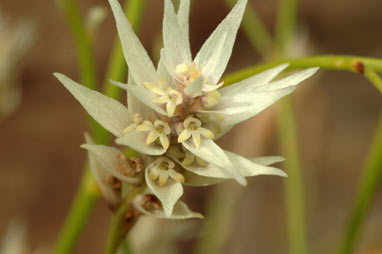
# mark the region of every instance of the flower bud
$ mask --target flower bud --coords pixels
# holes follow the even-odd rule
[[[202,107],[206,109],[210,109],[217,105],[219,102],[221,95],[217,90],[214,90],[209,92],[201,98],[201,103]]]

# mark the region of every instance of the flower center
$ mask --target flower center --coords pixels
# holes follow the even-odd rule
[[[193,122],[192,121],[189,125],[188,123],[187,129],[192,130],[190,131],[194,131],[197,130],[199,126],[197,126],[197,124]]]

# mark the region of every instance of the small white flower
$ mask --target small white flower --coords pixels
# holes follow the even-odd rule
[[[150,179],[155,181],[157,178],[160,186],[162,186],[166,184],[169,177],[178,182],[183,183],[185,182],[185,179],[183,175],[179,173],[175,170],[175,163],[167,158],[165,157],[158,157],[155,162],[148,166],[149,174]]]
[[[147,120],[140,125],[135,128],[139,131],[147,132],[151,132],[147,135],[146,144],[150,144],[157,140],[159,138],[161,144],[165,150],[167,150],[169,146],[169,140],[168,136],[171,132],[171,130],[169,126],[166,122],[159,120],[155,120],[154,124]]]
[[[178,143],[182,143],[187,140],[192,136],[193,141],[197,149],[198,148],[199,148],[201,140],[201,135],[202,135],[213,140],[214,136],[213,132],[205,128],[201,127],[201,121],[193,117],[189,117],[184,121],[183,126],[184,124],[184,130],[182,131],[178,137]]]

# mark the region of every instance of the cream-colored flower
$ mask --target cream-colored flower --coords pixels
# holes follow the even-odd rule
[[[148,167],[149,175],[150,179],[155,181],[157,178],[160,186],[162,186],[166,184],[169,177],[178,182],[183,183],[185,182],[185,179],[183,175],[179,173],[175,170],[175,163],[167,158],[165,157],[158,157],[155,162],[154,162],[149,166]]]
[[[136,126],[136,130],[144,132],[149,132],[149,133],[146,139],[146,143],[147,145],[152,143],[158,139],[159,137],[159,140],[164,149],[167,150],[169,146],[169,140],[168,136],[171,132],[171,130],[169,126],[166,122],[160,120],[156,120],[153,125],[153,123],[147,120],[142,123],[143,124]]]
[[[192,59],[188,36],[189,0],[181,0],[179,10],[176,14],[171,0],[165,0],[163,27],[164,46],[157,70],[134,32],[117,0],[109,0],[115,19],[125,58],[129,68],[129,75],[127,84],[112,82],[128,92],[128,109],[116,101],[80,85],[61,74],[55,74],[64,85],[80,102],[92,117],[108,130],[117,136],[116,142],[134,149],[144,155],[143,169],[147,188],[160,200],[162,210],[166,217],[170,218],[183,193],[183,185],[200,186],[218,183],[233,178],[242,185],[246,184],[245,177],[259,175],[270,175],[287,176],[284,172],[270,165],[283,159],[279,157],[246,158],[222,149],[213,141],[225,133],[235,125],[257,114],[281,98],[295,90],[296,85],[316,72],[317,68],[308,69],[275,81],[271,81],[288,66],[282,65],[246,79],[230,86],[219,89],[224,84],[219,82],[230,57],[237,32],[248,0],[238,0],[236,5],[206,41],[194,59]],[[126,177],[116,168],[108,171],[119,179],[127,182]],[[94,153],[106,147],[86,147]],[[99,152],[98,158],[105,157]],[[109,164],[115,160],[108,158]]]
[[[201,121],[193,117],[189,117],[184,121],[183,126],[184,124],[184,130],[182,131],[178,137],[178,142],[181,143],[186,142],[184,141],[188,140],[191,136],[196,148],[199,148],[201,140],[201,135],[202,135],[210,139],[214,139],[214,135],[213,132],[205,128],[201,127],[202,124]]]

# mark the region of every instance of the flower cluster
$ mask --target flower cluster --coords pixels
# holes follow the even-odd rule
[[[254,158],[246,158],[220,148],[214,141],[223,135],[235,125],[250,118],[295,89],[296,85],[316,72],[317,68],[308,69],[276,81],[271,81],[288,65],[282,65],[223,88],[223,82],[219,82],[229,60],[235,39],[248,0],[239,0],[232,10],[206,41],[193,60],[190,52],[188,24],[190,0],[181,0],[179,8],[176,14],[171,0],[165,0],[163,27],[163,36],[164,46],[156,69],[125,16],[117,0],[109,0],[113,12],[129,71],[127,84],[116,82],[112,82],[127,91],[127,107],[112,99],[79,84],[61,74],[54,74],[82,105],[92,117],[106,129],[115,135],[117,144],[131,148],[138,152],[136,157],[128,157],[114,147],[94,144],[89,136],[82,147],[88,150],[92,169],[95,174],[106,199],[113,204],[118,204],[124,191],[124,183],[147,186],[145,192],[135,200],[136,207],[143,213],[158,217],[175,218],[202,217],[197,213],[191,212],[186,205],[179,200],[183,193],[183,185],[200,186],[219,183],[228,179],[234,179],[242,185],[246,184],[245,176],[270,175],[287,176],[284,172],[268,165],[284,160],[277,156]]]

